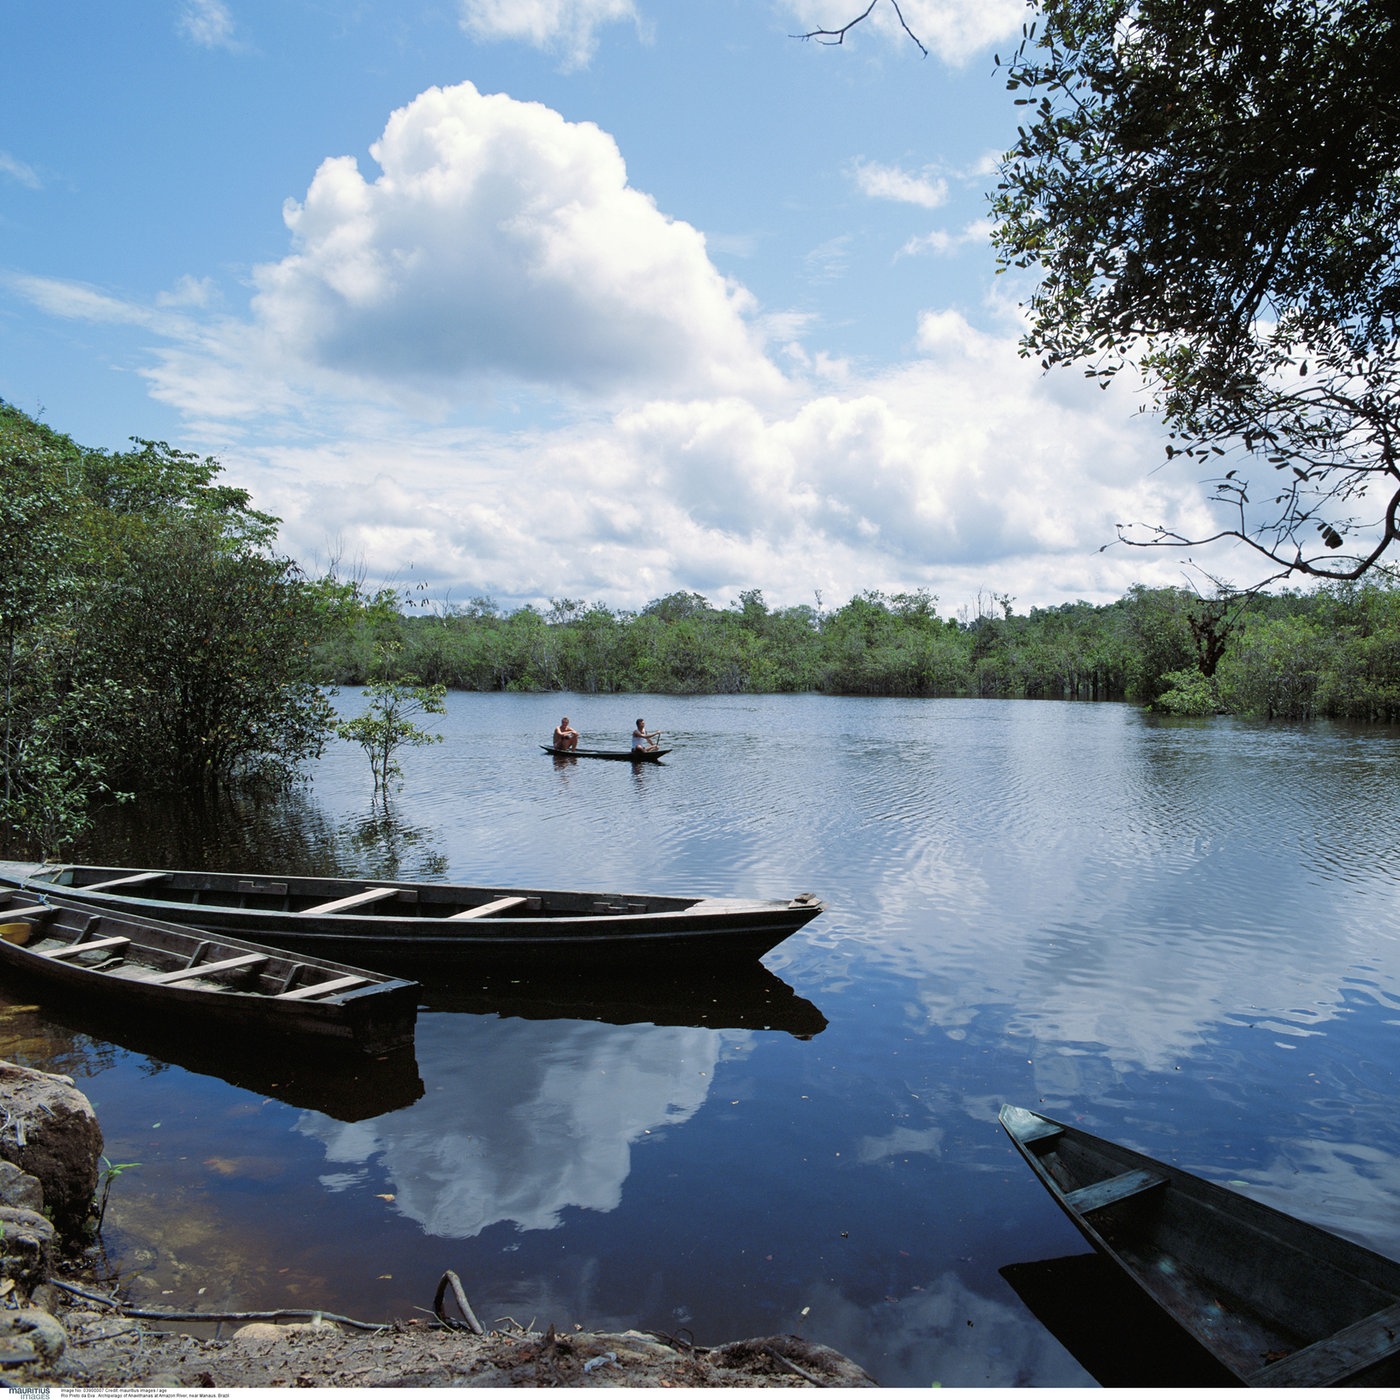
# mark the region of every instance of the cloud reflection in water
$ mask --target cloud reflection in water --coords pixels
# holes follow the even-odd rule
[[[396,1209],[439,1238],[472,1238],[496,1223],[512,1222],[523,1229],[553,1229],[568,1206],[608,1212],[619,1206],[634,1143],[649,1133],[689,1120],[706,1100],[723,1042],[720,1032],[701,1028],[506,1019],[427,1014],[419,1022],[416,1048],[427,1091],[417,1103],[371,1122],[348,1126],[315,1113],[303,1116],[299,1131],[324,1143],[327,1160],[341,1169],[368,1168],[373,1158],[392,1185]],[[331,1190],[351,1179],[343,1171],[322,1179]]]

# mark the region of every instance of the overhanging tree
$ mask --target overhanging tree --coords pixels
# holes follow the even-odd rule
[[[1129,365],[1139,372],[1171,435],[1167,453],[1200,465],[1226,517],[1213,539],[1234,537],[1264,556],[1277,578],[1295,571],[1338,580],[1358,577],[1400,537],[1400,257],[1400,45],[1396,6],[1365,0],[1041,0],[1005,73],[1029,119],[1003,161],[994,206],[1000,262],[1037,273],[1024,349],[1050,367],[1074,364],[1105,383]],[[1121,537],[1142,544],[1202,545],[1169,524],[1121,525]]]

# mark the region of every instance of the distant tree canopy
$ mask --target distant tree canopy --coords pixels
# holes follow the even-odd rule
[[[984,593],[956,618],[941,618],[932,594],[865,591],[832,611],[808,604],[769,609],[759,590],[746,590],[724,608],[691,591],[669,594],[633,612],[563,598],[544,611],[527,605],[512,612],[480,597],[465,608],[444,607],[434,615],[405,615],[385,606],[382,595],[323,635],[315,665],[325,681],[359,685],[389,678],[463,690],[567,691],[600,696],[634,692],[671,694],[820,692],[835,695],[1132,700],[1184,715],[1224,712],[1292,720],[1331,716],[1366,721],[1400,722],[1400,587],[1384,567],[1362,583],[1333,583],[1314,591],[1203,598],[1190,589],[1133,587],[1121,599],[1101,606],[1081,601],[1016,613],[1010,596]],[[619,739],[632,720],[624,713]]]
[[[1282,576],[1294,571],[1340,579],[1358,578],[1400,534],[1400,365],[1396,355],[1400,304],[1400,20],[1395,5],[1362,0],[1040,0],[1020,46],[1003,66],[1027,118],[1004,161],[993,204],[1001,263],[1038,273],[1024,349],[1051,366],[1079,364],[1089,376],[1108,380],[1129,364],[1139,371],[1173,438],[1167,450],[1201,466],[1228,519],[1219,534],[1249,543]],[[1195,544],[1167,524],[1119,527],[1134,543]]]

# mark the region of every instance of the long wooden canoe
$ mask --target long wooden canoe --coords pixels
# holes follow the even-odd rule
[[[657,762],[673,750],[666,748],[642,748],[625,750],[565,749],[549,745],[542,745],[543,750],[559,758],[588,758],[629,762]]]
[[[1214,1183],[1021,1107],[1003,1106],[999,1121],[1048,1191],[1090,1243],[1110,1259],[1237,1378],[1246,1385],[1275,1387],[1391,1384],[1400,1378],[1400,1263]]]
[[[93,909],[47,888],[41,893],[0,885],[0,974],[27,980],[67,999],[90,1001],[130,1012],[134,1021],[177,1018],[192,1024],[209,1044],[226,1035],[236,1045],[250,1039],[304,1042],[380,1055],[412,1044],[419,997],[418,984],[321,958],[288,953],[225,934],[212,934],[122,911]]]
[[[506,968],[579,966],[628,970],[695,960],[703,967],[754,961],[821,913],[822,901],[807,893],[784,901],[547,890],[294,876],[70,866],[43,866],[21,883],[32,892],[54,891],[95,908],[122,911],[251,938],[283,948],[382,969],[412,968],[428,975],[492,966]]]

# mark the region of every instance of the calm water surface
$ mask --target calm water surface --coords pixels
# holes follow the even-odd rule
[[[1400,1116],[1396,1116],[1400,734],[1393,730],[1157,722],[1124,705],[780,697],[622,698],[452,695],[440,747],[412,751],[389,817],[374,809],[364,755],[338,744],[286,801],[123,818],[87,854],[120,863],[314,871],[585,888],[825,897],[829,911],[744,977],[522,988],[473,982],[431,989],[418,1026],[415,1073],[359,1078],[224,1063],[213,1046],[154,1040],[155,1027],[91,1027],[52,1007],[1,1007],[0,1054],[74,1074],[99,1111],[112,1161],[137,1162],[114,1185],[103,1240],[136,1300],[207,1309],[317,1307],[366,1319],[428,1310],[444,1269],[456,1271],[482,1319],[669,1331],[704,1343],[793,1331],[843,1350],[886,1385],[1085,1385],[1105,1375],[1024,1301],[1017,1267],[1084,1251],[995,1124],[1001,1102],[1040,1107],[1400,1256]],[[537,748],[565,709],[589,742],[621,741],[638,713],[668,733],[676,752],[658,768],[551,759]]]

